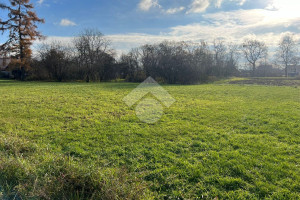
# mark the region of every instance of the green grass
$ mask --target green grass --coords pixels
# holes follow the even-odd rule
[[[136,117],[134,107],[130,108],[121,100],[138,84],[124,83],[55,83],[0,81],[0,186],[3,197],[12,197],[17,195],[25,199],[173,199],[213,199],[217,197],[221,199],[300,199],[300,88],[250,85],[211,84],[190,86],[167,85],[163,86],[177,101],[169,108],[165,108],[165,113],[160,121],[154,124],[143,123]]]

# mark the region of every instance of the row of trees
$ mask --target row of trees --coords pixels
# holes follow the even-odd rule
[[[166,41],[159,44],[149,45],[149,44],[132,50],[127,54],[121,56],[120,63],[128,69],[127,80],[130,81],[139,81],[148,76],[152,76],[154,78],[171,84],[178,83],[186,84],[204,81],[210,76],[214,76],[223,77],[235,75],[237,74],[238,58],[237,46],[233,45],[226,47],[222,41],[216,41],[212,50],[210,50],[209,46],[205,41],[199,44],[180,42],[170,42]]]
[[[250,67],[251,76],[263,76],[269,70],[270,75],[281,74],[273,66],[284,69],[285,75],[287,77],[289,68],[298,65],[300,60],[297,41],[289,34],[282,37],[276,49],[273,61],[269,62],[268,46],[263,42],[253,39],[247,39],[240,45],[232,44],[226,45],[224,41],[220,40],[216,40],[210,45],[205,42],[198,44],[179,42],[165,42],[153,45],[146,45],[132,50],[126,55],[122,55],[120,62],[126,65],[129,70],[128,81],[139,81],[146,76],[151,76],[157,79],[161,79],[169,83],[191,83],[200,82],[206,80],[209,76],[224,77],[239,75],[239,63],[246,61]]]
[[[39,79],[54,80],[58,81],[67,80],[104,81],[120,78],[129,81],[144,81],[149,75],[163,82],[170,83],[181,83],[185,84],[199,82],[206,80],[210,76],[216,76],[223,77],[237,75],[238,57],[237,46],[233,45],[226,47],[222,41],[216,41],[213,52],[209,47],[207,43],[203,42],[199,44],[190,44],[183,42],[163,42],[159,44],[151,45],[146,45],[133,49],[127,54],[123,54],[118,62],[115,58],[114,52],[110,47],[109,42],[99,31],[87,29],[73,40],[72,44],[66,46],[62,46],[57,42],[42,45],[38,50],[38,56],[32,61],[32,78]]]
[[[44,44],[38,49],[36,58],[32,60],[32,65],[31,78],[42,80],[54,80],[58,81],[69,80],[86,80],[87,82],[92,81],[105,81],[115,79],[119,77],[121,72],[120,67],[114,57],[114,51],[110,48],[108,40],[104,37],[102,33],[97,30],[88,29],[73,40],[72,44],[65,46],[61,45],[58,41],[51,44]]]
[[[58,81],[69,80],[106,81],[116,79],[125,79],[132,82],[139,82],[150,76],[162,82],[173,84],[177,83],[188,84],[206,81],[211,76],[220,77],[239,76],[239,64],[243,56],[251,68],[251,76],[262,76],[262,69],[266,73],[267,67],[266,62],[268,54],[268,48],[264,43],[256,40],[247,40],[241,45],[230,44],[226,45],[224,41],[220,40],[215,40],[211,46],[205,42],[197,43],[175,42],[166,41],[158,44],[149,44],[133,49],[128,53],[122,55],[117,61],[114,51],[110,46],[110,42],[106,38],[99,30],[87,29],[74,39],[71,44],[64,46],[57,42],[42,45],[38,50],[37,58],[31,60],[31,78],[42,80],[54,80]],[[288,35],[283,37],[279,44],[276,54],[276,63],[281,63],[284,67],[286,76],[288,72],[287,70],[290,65],[296,65],[299,60],[297,57],[297,46],[295,41],[292,36]]]
[[[268,57],[268,49],[265,43],[257,40],[246,40],[240,45],[231,44],[227,45],[221,40],[215,40],[211,46],[205,42],[198,43],[176,42],[170,42],[166,41],[158,44],[149,44],[133,49],[128,53],[121,56],[117,62],[115,53],[110,47],[110,43],[102,33],[96,30],[86,30],[74,39],[71,45],[65,46],[58,43],[46,44],[41,47],[38,51],[38,55],[36,59],[32,59],[32,55],[31,46],[34,40],[43,38],[37,30],[37,23],[42,23],[45,21],[37,17],[33,10],[33,5],[29,3],[29,0],[10,0],[10,6],[0,3],[0,9],[5,10],[9,17],[5,20],[0,20],[0,31],[9,35],[8,39],[4,44],[0,45],[0,50],[11,55],[13,59],[10,66],[14,73],[15,77],[24,80],[26,73],[31,75],[32,79],[54,80],[58,81],[69,80],[104,81],[119,78],[129,81],[143,81],[147,76],[151,76],[160,81],[173,84],[178,83],[187,84],[205,81],[209,76],[224,77],[239,75],[238,63],[246,61],[251,68],[251,75],[256,77],[258,61],[265,60],[265,64]],[[275,58],[277,64],[284,66],[286,76],[288,76],[288,70],[289,66],[298,64],[299,60],[297,44],[292,35],[286,35],[281,40],[276,51]]]
[[[274,60],[274,64],[279,66],[283,66],[285,73],[286,78],[288,75],[288,69],[290,66],[294,66],[298,65],[300,60],[299,53],[296,40],[294,39],[292,35],[286,35],[281,38],[281,39],[276,50]],[[257,66],[257,62],[262,60],[266,63],[267,62],[268,54],[268,49],[265,43],[257,40],[246,40],[242,45],[242,51],[245,57],[249,64],[252,68],[252,76],[256,75]]]
[[[133,49],[127,54],[123,54],[117,62],[114,52],[109,46],[109,42],[99,31],[88,29],[73,40],[72,44],[64,47],[57,42],[42,45],[39,49],[37,58],[34,59],[32,77],[36,79],[58,80],[56,81],[69,80],[104,81],[115,79],[126,79],[127,81],[136,82],[142,81],[150,76],[162,82],[173,84],[177,83],[186,84],[201,82],[206,80],[210,76],[224,77],[238,75],[238,59],[239,57],[238,46],[234,45],[226,46],[223,41],[215,41],[212,51],[208,44],[204,42],[199,44],[182,42],[170,42],[166,41],[158,44],[150,45],[144,45],[138,48]]]

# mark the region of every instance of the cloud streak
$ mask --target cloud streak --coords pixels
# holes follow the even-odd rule
[[[44,3],[44,0],[39,0],[36,2],[40,5]]]
[[[163,11],[167,14],[175,14],[180,12],[186,9],[184,8],[186,7],[181,6],[183,7],[173,8],[171,8]]]
[[[108,36],[112,41],[112,42],[119,51],[126,51],[131,48],[139,46],[148,43],[154,43],[166,40],[183,41],[199,42],[203,40],[210,42],[217,38],[225,40],[229,42],[240,43],[245,39],[251,37],[255,37],[260,40],[265,42],[270,46],[276,46],[283,35],[289,33],[293,34],[296,39],[300,39],[299,26],[300,28],[300,16],[290,15],[285,15],[284,9],[280,9],[276,11],[271,11],[264,9],[260,9],[244,10],[240,9],[235,11],[227,12],[220,12],[212,14],[203,14],[205,21],[210,21],[210,23],[203,22],[171,27],[169,31],[156,35],[137,34],[112,35]]]
[[[161,6],[158,2],[158,0],[141,0],[138,6],[140,10],[144,11],[148,11],[152,8],[159,7],[157,8],[161,8]]]
[[[75,26],[78,25],[74,22],[68,19],[62,19],[59,24],[61,26]]]
[[[169,14],[175,14],[185,10],[187,6],[189,8],[186,14],[201,13],[205,12],[211,5],[213,5],[217,8],[220,8],[225,1],[231,2],[235,2],[240,6],[244,5],[247,0],[192,0],[192,2],[188,5],[183,5],[179,7],[175,8],[171,8],[165,9],[159,2],[159,0],[140,0],[139,4],[138,5],[139,10],[146,12],[147,12],[154,8],[158,8],[162,13]]]
[[[190,9],[187,13],[187,14],[196,13],[200,13],[205,12],[207,8],[208,8],[210,4],[209,0],[193,0],[192,4],[190,5]]]
[[[240,43],[246,38],[251,37],[255,37],[260,40],[265,42],[270,46],[276,46],[282,36],[287,33],[290,33],[294,35],[296,39],[300,39],[300,13],[297,11],[300,10],[300,3],[295,2],[290,7],[283,3],[287,1],[290,3],[295,0],[273,0],[265,9],[254,9],[246,10],[242,9],[231,11],[202,14],[203,20],[200,22],[181,25],[170,27],[168,30],[156,35],[152,34],[135,33],[123,34],[117,34],[107,35],[108,39],[112,40],[112,44],[119,54],[122,52],[127,52],[132,48],[140,46],[147,43],[157,43],[166,40],[199,42],[203,40],[211,42],[215,39],[223,39],[229,42]],[[181,7],[164,10],[170,14],[182,12],[188,8]],[[240,3],[244,1],[239,0],[235,0],[235,2]],[[266,9],[271,8],[270,4],[277,9]]]

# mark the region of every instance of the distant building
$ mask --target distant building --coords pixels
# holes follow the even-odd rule
[[[288,77],[295,77],[300,76],[300,65],[292,65],[294,66],[289,66],[288,69]]]

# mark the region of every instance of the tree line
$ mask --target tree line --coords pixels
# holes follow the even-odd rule
[[[166,41],[155,44],[146,44],[140,47],[134,49],[118,58],[111,47],[110,42],[101,32],[95,29],[87,29],[73,39],[72,44],[66,45],[54,41],[50,44],[45,44],[39,47],[35,56],[33,58],[31,48],[33,41],[44,38],[37,29],[37,23],[44,23],[44,19],[40,19],[33,10],[33,6],[29,0],[10,0],[10,5],[0,4],[0,9],[7,11],[8,15],[6,20],[0,20],[0,32],[8,34],[8,39],[5,43],[0,45],[0,52],[4,52],[11,55],[12,59],[9,67],[16,79],[25,80],[25,78],[33,80],[51,80],[55,81],[84,80],[88,82],[93,81],[107,81],[117,79],[124,79],[131,82],[137,82],[145,80],[149,75],[161,82],[172,84],[189,84],[203,82],[209,79],[209,77],[227,77],[240,75],[239,63],[246,61],[251,68],[251,76],[257,76],[263,62],[267,63],[268,57],[268,47],[264,42],[253,39],[246,40],[241,44],[227,44],[222,40],[216,40],[211,44],[204,41],[199,43]],[[292,35],[284,35],[279,43],[276,52],[274,62],[279,66],[283,66],[286,76],[288,76],[288,67],[299,64],[298,45]]]
[[[42,45],[38,51],[38,57],[33,60],[33,66],[32,77],[36,79],[45,80],[55,80],[59,81],[68,80],[105,81],[116,79],[124,79],[130,82],[139,82],[144,80],[150,76],[161,82],[172,84],[180,83],[181,84],[188,84],[202,82],[207,80],[209,76],[226,77],[238,75],[238,47],[235,45],[226,46],[223,41],[216,41],[212,51],[206,42],[196,43],[176,42],[166,41],[156,44],[149,44],[133,49],[128,53],[122,55],[117,61],[113,50],[109,45],[110,43],[99,30],[87,29],[73,40],[71,45],[67,46],[62,46],[57,42]]]
[[[120,62],[127,70],[127,75],[126,79],[129,81],[141,81],[146,77],[151,76],[157,80],[172,84],[179,83],[184,84],[188,84],[206,81],[209,76],[225,77],[237,75],[238,71],[238,53],[235,45],[231,45],[226,47],[222,41],[216,41],[213,50],[211,50],[207,42],[195,43],[175,42],[166,41],[158,44],[149,44],[133,49],[127,54],[121,56]]]
[[[106,81],[118,79],[123,79],[130,82],[141,82],[150,76],[159,81],[164,83],[175,84],[189,84],[205,82],[211,77],[221,78],[241,75],[239,64],[244,59],[250,67],[249,70],[251,76],[262,76],[261,71],[266,71],[268,62],[268,47],[264,42],[253,39],[245,40],[241,45],[233,44],[227,44],[222,40],[216,40],[211,44],[204,41],[199,43],[183,42],[165,41],[155,44],[147,44],[137,48],[134,48],[127,53],[122,55],[117,59],[113,49],[110,46],[110,42],[100,31],[93,29],[87,29],[74,39],[71,44],[64,46],[57,42],[42,45],[38,50],[37,58],[33,59],[32,70],[32,78],[43,80],[51,80],[62,81],[73,80],[98,81]],[[286,76],[288,76],[288,67],[298,65],[299,60],[296,40],[290,35],[284,35],[279,43],[274,58],[274,64],[283,67]]]
[[[40,80],[52,80],[56,81],[79,80],[84,80],[88,82],[93,81],[106,81],[118,78],[120,70],[118,70],[119,66],[115,59],[114,52],[110,47],[110,42],[104,37],[102,33],[97,30],[87,29],[72,41],[72,45],[63,45],[58,42],[53,42],[50,44],[44,44],[38,48],[36,57],[32,59],[32,69],[30,72],[31,79]]]

